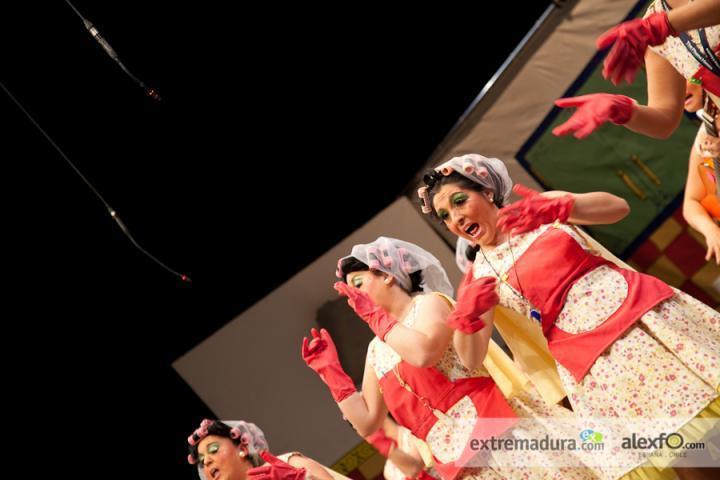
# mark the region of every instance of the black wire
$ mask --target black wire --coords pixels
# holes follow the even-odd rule
[[[161,98],[155,89],[148,86],[132,73],[129,70],[119,59],[117,55],[112,48],[90,21],[85,18],[69,0],[65,0],[65,1],[81,19],[88,30],[99,43],[101,44],[108,54],[130,78],[142,88],[148,96],[157,101],[160,102]],[[94,29],[94,32],[90,29]]]
[[[6,87],[0,80],[0,86],[11,99],[33,124],[37,128],[88,187],[104,205],[110,215],[121,230],[128,238],[135,247],[156,263],[169,272],[180,278],[183,282],[192,283],[192,280],[186,275],[180,273],[170,268],[145,249],[136,241],[120,218],[117,213],[74,164],[61,149]]]

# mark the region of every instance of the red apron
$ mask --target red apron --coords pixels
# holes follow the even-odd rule
[[[417,437],[424,440],[439,418],[433,412],[433,408],[445,413],[466,396],[470,398],[477,411],[477,418],[507,419],[507,422],[495,421],[487,423],[477,422],[470,438],[482,439],[501,435],[516,422],[516,415],[494,382],[490,377],[461,378],[451,381],[436,368],[418,368],[401,361],[396,367],[399,376],[412,390],[415,394],[404,388],[393,371],[386,373],[379,381],[385,403],[393,416],[399,423],[407,428]],[[472,451],[467,444],[465,450],[456,461],[444,464],[436,460],[435,467],[444,480],[452,480],[469,460],[478,452]]]
[[[608,260],[585,251],[569,234],[560,229],[551,227],[537,238],[509,270],[508,281],[517,291],[522,293],[542,315],[542,328],[552,355],[563,367],[567,368],[579,383],[599,356],[631,327],[641,316],[661,302],[673,296],[674,292],[670,287],[655,277],[620,268]],[[625,278],[628,287],[627,296],[623,303],[609,318],[592,330],[576,334],[566,332],[555,326],[555,321],[562,310],[569,290],[583,276],[603,265],[613,269]]]

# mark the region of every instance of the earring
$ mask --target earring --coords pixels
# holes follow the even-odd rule
[[[241,457],[245,457],[246,455],[246,453],[245,452],[241,450],[239,453],[240,458]]]
[[[488,200],[488,201],[493,202],[493,195],[492,193],[487,196]]]

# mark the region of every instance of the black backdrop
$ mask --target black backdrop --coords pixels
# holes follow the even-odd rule
[[[162,104],[155,104],[104,54],[65,2],[23,2],[22,11],[6,10],[2,16],[3,64],[1,79],[120,214],[139,242],[169,265],[192,276],[194,284],[188,289],[136,251],[119,231],[94,196],[3,93],[0,98],[4,128],[2,147],[6,189],[6,261],[20,267],[7,272],[9,300],[22,308],[4,314],[5,339],[21,350],[7,354],[5,384],[18,407],[5,407],[7,417],[52,425],[53,450],[68,463],[35,462],[32,469],[80,469],[80,477],[138,474],[140,478],[194,478],[185,461],[184,438],[209,411],[172,370],[170,363],[391,203],[548,4],[480,3],[472,7],[414,7],[394,12],[362,4],[327,7],[269,5],[258,9],[222,2],[75,1],[75,5],[102,31],[129,69],[162,94]]]

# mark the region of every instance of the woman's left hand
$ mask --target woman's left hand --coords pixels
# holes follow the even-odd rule
[[[513,188],[514,192],[520,195],[523,199],[499,210],[497,223],[497,227],[506,232],[517,234],[533,230],[544,224],[552,223],[557,220],[565,224],[570,216],[574,203],[574,198],[570,194],[559,197],[551,198],[542,195],[538,192],[521,184],[516,184]]]
[[[621,95],[602,93],[595,93],[574,97],[562,98],[555,101],[555,105],[562,108],[578,108],[566,122],[552,129],[552,135],[561,136],[572,133],[575,138],[583,139],[608,121],[620,125],[627,123],[631,118],[636,104],[631,98]]]
[[[247,476],[248,480],[305,480],[307,472],[305,468],[296,468],[274,456],[268,451],[263,451],[260,455],[268,464],[262,466],[253,468],[247,471]]]

